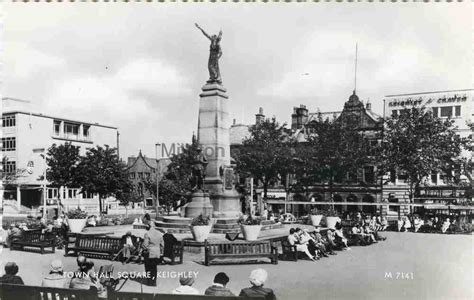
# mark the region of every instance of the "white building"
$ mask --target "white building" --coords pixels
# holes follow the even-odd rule
[[[80,153],[84,154],[88,148],[93,148],[98,145],[107,145],[118,148],[118,131],[116,127],[86,122],[42,114],[30,102],[18,99],[8,98],[3,98],[2,127],[2,156],[4,160],[4,172],[10,174],[18,174],[11,178],[10,182],[4,182],[4,205],[5,213],[29,213],[37,211],[43,205],[44,193],[46,197],[46,202],[52,208],[57,207],[58,189],[52,188],[43,188],[47,182],[43,181],[46,165],[44,157],[49,147],[53,145],[68,142],[80,147]],[[62,190],[63,196],[63,204],[65,208],[80,206],[91,213],[98,213],[98,198],[94,195],[81,195],[77,189],[66,188]]]
[[[384,105],[385,117],[396,116],[401,110],[415,106],[425,108],[432,111],[435,116],[442,118],[451,118],[460,137],[466,137],[473,133],[468,124],[474,122],[474,89],[440,91],[408,94],[388,95],[384,97]],[[439,197],[448,196],[454,197],[461,196],[459,191],[451,189],[444,174],[434,173],[430,177],[425,179],[424,186],[432,191],[426,192],[425,196],[429,197],[431,192],[431,194]],[[384,198],[390,197],[395,202],[407,202],[408,194],[404,178],[392,174],[390,180],[384,187]],[[474,154],[465,150],[461,156],[472,159]],[[406,213],[409,207],[402,207],[402,213]],[[394,206],[390,209],[398,210],[398,207]]]

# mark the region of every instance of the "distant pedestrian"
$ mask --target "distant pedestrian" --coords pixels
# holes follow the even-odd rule
[[[4,268],[5,270],[5,274],[1,277],[0,278],[0,283],[9,284],[25,285],[21,277],[16,275],[18,273],[19,269],[18,265],[14,262],[7,262]]]
[[[213,285],[206,289],[205,294],[205,295],[218,296],[235,296],[226,286],[230,279],[229,278],[224,272],[221,272],[216,274],[215,279],[214,277]]]
[[[276,300],[276,297],[272,289],[262,287],[263,286],[268,276],[267,272],[263,269],[256,269],[251,272],[249,279],[252,286],[248,288],[241,289],[239,296],[241,297],[250,298],[256,297],[254,298],[263,298],[266,300]]]
[[[192,287],[195,281],[194,277],[187,277],[183,276],[179,278],[180,284],[181,285],[170,293],[175,294],[181,294],[196,295],[200,294],[198,290]]]

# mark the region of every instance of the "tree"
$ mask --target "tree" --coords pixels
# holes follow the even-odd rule
[[[88,150],[85,156],[81,157],[80,161],[77,167],[76,177],[78,186],[82,188],[81,192],[96,193],[99,195],[99,204],[100,212],[103,212],[102,199],[110,196],[123,197],[129,194],[133,189],[133,185],[129,179],[125,164],[119,160],[116,149],[105,145],[105,147],[98,146]]]
[[[391,170],[395,170],[398,174],[402,174],[406,176],[409,189],[409,198],[411,203],[419,191],[419,187],[423,179],[436,172],[444,171],[449,173],[459,165],[458,159],[461,153],[463,143],[462,139],[457,136],[456,129],[453,125],[453,120],[449,119],[441,119],[433,116],[431,112],[419,107],[402,110],[399,115],[386,120],[382,144],[381,143],[383,165],[386,171]]]
[[[48,167],[46,171],[46,179],[50,182],[51,186],[55,187],[59,189],[59,200],[61,204],[62,197],[61,188],[68,186],[69,187],[79,187],[76,176],[77,167],[80,160],[79,147],[75,146],[70,143],[66,143],[58,146],[54,144],[47,150],[46,162]]]
[[[267,197],[267,193],[270,183],[281,179],[292,170],[292,150],[293,140],[287,133],[286,124],[280,125],[274,118],[263,121],[250,127],[250,137],[245,139],[241,148],[235,152],[235,158],[237,162],[237,171],[242,174],[252,177],[258,182],[262,184],[265,199]]]
[[[170,157],[171,162],[167,167],[167,171],[160,180],[159,185],[159,194],[160,204],[164,204],[168,212],[169,212],[171,208],[175,206],[178,201],[182,201],[180,206],[184,205],[187,197],[192,188],[192,167],[195,157],[198,153],[198,144],[194,141],[193,143],[184,147],[181,152]],[[156,198],[156,179],[149,179],[144,182],[145,188]]]
[[[296,172],[300,180],[318,182],[324,182],[328,183],[332,202],[333,198],[333,185],[336,181],[341,182],[346,181],[345,177],[349,175],[348,181],[353,181],[361,167],[369,161],[369,156],[367,152],[367,140],[363,133],[359,127],[360,121],[357,116],[353,115],[342,116],[331,120],[328,118],[324,120],[320,114],[317,119],[308,125],[307,148],[300,152],[299,158],[303,163],[305,167],[300,172]]]

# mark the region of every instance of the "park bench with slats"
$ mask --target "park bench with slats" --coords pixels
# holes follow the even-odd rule
[[[278,264],[278,251],[272,241],[265,240],[267,241],[237,242],[216,242],[211,243],[207,241],[205,243],[205,265],[209,266],[213,259],[224,259],[247,258],[270,258],[272,264]]]
[[[58,288],[51,288],[35,286],[4,284],[0,284],[0,300],[85,300],[100,300],[97,296],[97,292],[93,290],[70,289]],[[246,299],[250,298],[232,296],[217,296],[197,295],[175,294],[157,294],[149,293],[127,292],[117,292],[109,291],[107,299],[110,300],[203,300],[218,299],[223,300]]]
[[[55,236],[50,233],[42,233],[41,230],[26,230],[25,232],[24,230],[20,239],[14,240],[11,243],[11,249],[14,250],[18,249],[19,250],[24,250],[25,247],[39,248],[41,253],[44,254],[44,248],[51,248],[53,253],[55,252]]]
[[[75,255],[79,254],[86,255],[106,255],[110,259],[114,258],[115,255],[121,250],[122,246],[121,242],[121,238],[115,237],[97,236],[93,236],[77,235],[75,241],[74,246],[66,248],[68,249],[65,252],[65,256],[67,256],[69,251],[73,251]]]

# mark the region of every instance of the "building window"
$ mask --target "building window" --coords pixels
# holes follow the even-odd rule
[[[15,127],[16,125],[16,119],[15,115],[6,115],[2,116],[2,126],[5,127]]]
[[[130,180],[131,179],[135,179],[135,174],[136,173],[133,172],[129,173]]]
[[[3,147],[2,150],[5,151],[15,151],[16,149],[16,138],[14,137],[9,137],[5,138],[2,138],[2,143]]]
[[[461,106],[455,106],[455,115],[456,117],[460,117],[461,115]]]
[[[16,171],[16,161],[6,161],[4,165],[4,172],[9,174],[17,172]]]
[[[452,114],[453,110],[453,107],[452,106],[448,106],[446,107],[441,107],[441,117],[452,117],[453,113]]]
[[[73,139],[77,139],[79,134],[79,126],[81,125],[69,123],[64,123],[64,133],[66,138]]]
[[[364,179],[366,183],[374,183],[375,179],[375,175],[374,168],[373,166],[365,166],[364,169]]]
[[[435,184],[435,186],[438,182],[437,177],[437,173],[432,173],[431,176],[431,180],[432,184]]]
[[[54,135],[58,136],[60,135],[60,131],[61,121],[55,120],[54,121],[53,125],[54,129]]]
[[[397,117],[398,115],[398,110],[392,110],[392,117]]]
[[[145,173],[145,178],[148,179],[150,179],[150,175],[152,175],[148,172]]]
[[[90,126],[84,125],[83,126],[83,136],[86,140],[89,136]]]
[[[432,108],[433,114],[434,117],[438,117],[438,107],[434,107]]]

